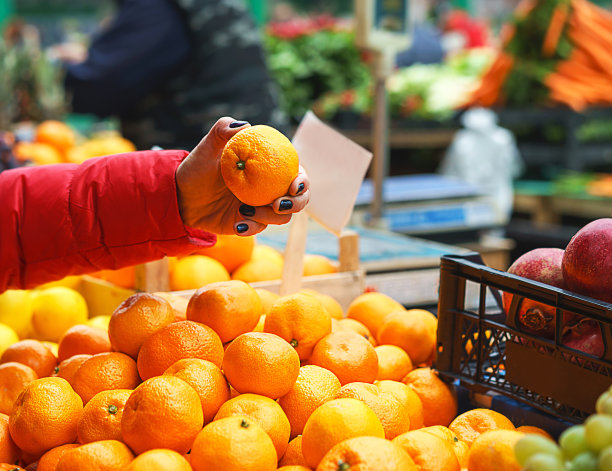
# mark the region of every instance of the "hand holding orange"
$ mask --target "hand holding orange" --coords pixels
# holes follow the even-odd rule
[[[185,225],[219,234],[235,234],[246,236],[257,234],[270,224],[286,224],[291,218],[291,214],[302,210],[309,201],[309,180],[299,163],[297,153],[288,139],[275,129],[260,125],[251,127],[248,123],[225,117],[218,120],[208,133],[177,169],[176,176],[180,212]]]

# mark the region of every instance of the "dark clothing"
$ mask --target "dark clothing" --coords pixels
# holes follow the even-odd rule
[[[444,52],[441,42],[441,34],[435,27],[425,25],[415,25],[413,33],[412,44],[410,48],[397,54],[396,59],[396,63],[398,67],[406,67],[418,63],[425,64],[440,63],[444,58]]]
[[[100,116],[118,115],[121,121],[122,133],[140,149],[148,149],[155,145],[165,148],[192,149],[219,117],[227,115],[256,124],[267,124],[282,129],[284,122],[277,108],[276,92],[267,70],[259,33],[248,12],[240,0],[127,0],[122,3],[113,22],[92,41],[87,62],[67,67],[66,87],[72,94],[73,112],[96,113]]]

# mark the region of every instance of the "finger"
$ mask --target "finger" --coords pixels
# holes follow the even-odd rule
[[[243,204],[239,209],[240,217],[244,217],[257,222],[268,225],[280,225],[288,223],[291,219],[291,214],[277,214],[271,206],[263,206],[255,207]]]
[[[309,201],[310,195],[310,190],[306,190],[299,195],[291,197],[287,196],[281,197],[274,201],[272,207],[276,213],[281,214],[289,214],[298,212],[304,209],[307,205]]]
[[[246,121],[237,120],[231,117],[223,117],[218,119],[209,132],[209,136],[215,140],[217,144],[225,145],[226,142],[234,135],[241,130],[251,125]]]
[[[264,230],[268,226],[253,220],[244,219],[239,221],[234,224],[234,231],[236,235],[243,236],[250,236],[255,235],[259,233]]]
[[[290,186],[288,191],[288,195],[296,196],[302,194],[308,190],[310,186],[310,183],[307,175],[303,167],[299,165],[299,171],[298,175],[294,180]]]

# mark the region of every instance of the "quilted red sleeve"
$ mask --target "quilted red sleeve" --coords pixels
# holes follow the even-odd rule
[[[91,159],[80,165],[63,164],[17,169],[0,173],[0,292],[8,288],[27,288],[72,274],[81,274],[103,269],[114,269],[158,259],[166,255],[173,256],[188,254],[197,247],[214,245],[216,235],[187,228],[183,225],[178,209],[175,173],[177,166],[188,153],[177,151],[143,151]]]

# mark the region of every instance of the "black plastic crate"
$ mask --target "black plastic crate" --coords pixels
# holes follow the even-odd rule
[[[612,305],[547,285],[486,267],[477,253],[464,255],[449,255],[441,257],[438,315],[438,351],[435,367],[446,381],[459,380],[460,384],[477,393],[496,392],[526,404],[565,421],[579,423],[594,411],[596,398],[612,384]],[[565,346],[562,341],[562,333],[567,324],[563,312],[593,320],[600,327],[603,344],[603,355],[599,357]],[[516,320],[521,304],[528,299],[551,307],[555,313],[552,338],[531,334],[519,328]],[[507,314],[503,310],[501,299],[502,292],[508,292],[514,295]]]

